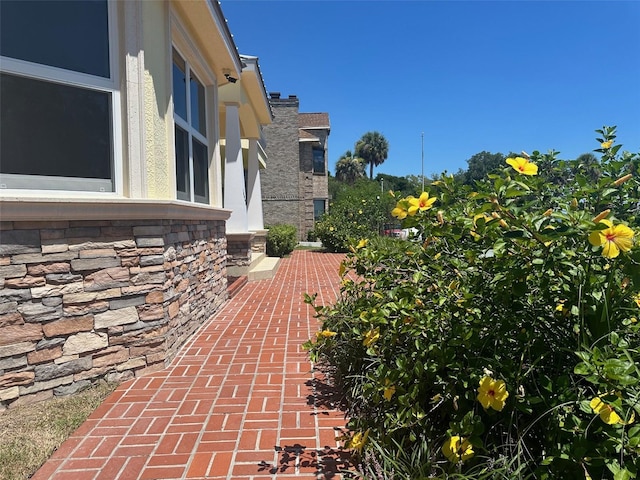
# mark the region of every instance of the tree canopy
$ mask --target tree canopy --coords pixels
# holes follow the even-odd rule
[[[353,155],[351,151],[347,150],[336,163],[335,176],[337,180],[350,184],[353,184],[357,179],[365,177],[365,164],[363,160]]]
[[[459,170],[455,176],[457,180],[464,184],[473,185],[475,181],[480,180],[485,178],[487,174],[494,172],[496,169],[504,167],[506,157],[501,153],[491,153],[483,150],[482,152],[475,154],[470,158],[467,161],[468,166],[466,170]]]
[[[388,158],[389,145],[387,139],[380,133],[376,131],[371,131],[366,133],[356,142],[355,149],[355,155],[364,160],[365,164],[369,165],[370,169],[369,179],[373,179],[373,172],[374,166],[379,166]]]

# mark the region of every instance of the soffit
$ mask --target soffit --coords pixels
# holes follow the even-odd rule
[[[206,59],[214,73],[219,85],[228,83],[225,72],[236,78],[240,77],[242,66],[239,54],[219,5],[216,0],[194,1],[186,1],[172,0],[172,5],[176,13],[187,28],[189,36],[197,42],[201,55]]]

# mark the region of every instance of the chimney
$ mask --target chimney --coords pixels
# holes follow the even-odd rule
[[[280,99],[281,93],[279,92],[270,92],[269,94],[271,99]]]
[[[298,99],[297,98],[297,96],[295,95],[289,95],[289,99],[294,100]]]

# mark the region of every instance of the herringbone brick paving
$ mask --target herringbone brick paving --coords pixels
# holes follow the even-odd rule
[[[296,250],[291,257],[283,259],[275,278],[247,284],[188,342],[166,370],[123,383],[53,455],[34,476],[33,480],[173,479],[252,480],[292,477],[320,479],[342,478],[339,471],[348,465],[348,454],[340,449],[335,438],[345,426],[344,414],[334,407],[321,374],[314,371],[301,345],[315,334],[319,326],[312,309],[303,302],[303,293],[317,293],[320,304],[330,303],[336,298],[339,288],[338,270],[342,255]]]

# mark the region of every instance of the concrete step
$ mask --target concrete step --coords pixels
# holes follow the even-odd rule
[[[263,254],[260,257],[254,264],[253,257],[252,259],[251,266],[247,276],[249,281],[255,281],[273,278],[278,268],[281,259],[277,257],[268,257]]]
[[[265,253],[251,252],[251,260],[249,268],[250,269],[257,265],[258,264],[262,261],[262,259],[266,258],[266,254]]]

